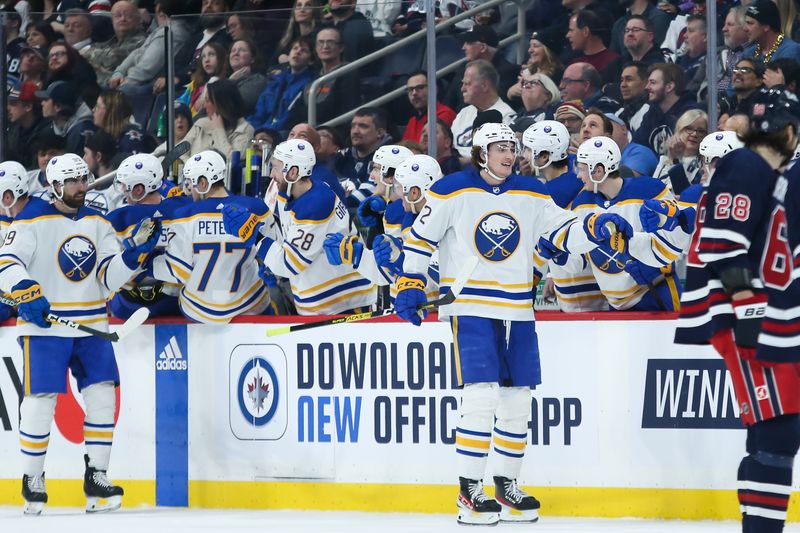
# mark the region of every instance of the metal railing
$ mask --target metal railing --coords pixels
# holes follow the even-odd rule
[[[308,122],[313,126],[317,127],[317,92],[320,86],[382,58],[411,43],[426,37],[427,29],[421,29],[415,33],[355,61],[345,64],[333,71],[314,80],[309,88],[308,105]],[[518,9],[517,32],[510,36],[500,41],[498,49],[516,41],[521,41],[517,53],[518,64],[523,61],[526,49],[524,40],[525,32],[525,12],[526,0],[513,0]],[[481,5],[449,18],[435,26],[437,33],[492,7],[508,2],[508,0],[489,0]],[[371,106],[378,106],[388,102],[405,92],[405,87],[400,87],[378,98],[363,104],[358,107]],[[354,109],[324,123],[325,126],[335,126],[345,122],[354,116],[356,109]],[[437,71],[437,79],[454,71],[467,60],[462,59]],[[435,43],[428,42],[428,46],[435,46]]]

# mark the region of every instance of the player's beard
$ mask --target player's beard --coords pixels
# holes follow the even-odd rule
[[[64,194],[61,200],[66,206],[72,209],[78,209],[84,205],[86,193],[82,191],[71,195]]]

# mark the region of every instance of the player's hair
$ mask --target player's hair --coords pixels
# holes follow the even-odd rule
[[[771,148],[783,156],[787,163],[794,154],[794,147],[789,146],[792,134],[789,133],[788,128],[784,128],[778,131],[766,133],[750,127],[746,133],[740,137],[744,143],[746,147],[751,148],[758,146],[763,146]],[[791,126],[795,133],[797,133],[797,129]]]
[[[675,89],[675,94],[679,96],[685,91],[685,79],[682,68],[672,63],[657,63],[650,66],[648,70],[648,75],[657,70],[661,72],[664,84],[670,83],[674,83]]]
[[[483,168],[481,167],[485,162],[481,156],[482,151],[480,147],[474,145],[471,149],[470,159],[472,164],[474,168],[479,169]]]

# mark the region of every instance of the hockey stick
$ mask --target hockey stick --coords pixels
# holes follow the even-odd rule
[[[379,317],[392,315],[396,313],[395,308],[391,307],[381,311],[373,311],[358,313],[336,318],[276,328],[267,331],[267,336],[271,337],[287,333],[337,324],[368,320]],[[434,301],[424,303],[417,306],[418,311],[430,310],[454,303],[480,261],[476,256],[470,256],[465,261],[456,279],[450,288],[450,292]]]
[[[182,141],[176,145],[172,150],[166,153],[161,163],[165,178],[168,174],[169,170],[174,162],[190,150],[191,144],[187,141]],[[117,170],[114,170],[94,180],[87,188],[89,190],[93,190],[98,188],[102,188],[111,183],[115,179]]]
[[[79,323],[67,318],[51,313],[45,315],[46,320],[53,324],[57,324],[77,330],[114,342],[118,342],[143,323],[148,319],[150,313],[149,309],[142,307],[136,311],[120,326],[116,332],[106,332],[95,329]],[[14,307],[18,304],[6,294],[0,292],[0,303]]]

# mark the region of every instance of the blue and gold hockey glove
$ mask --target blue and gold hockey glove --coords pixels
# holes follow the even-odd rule
[[[756,348],[758,343],[758,337],[761,330],[761,323],[766,311],[767,301],[767,295],[759,292],[750,297],[738,300],[732,300],[731,302],[736,318],[736,322],[734,328],[734,338],[737,346],[745,348]]]
[[[352,264],[355,269],[359,266],[364,247],[363,244],[359,242],[357,236],[345,236],[339,233],[328,234],[323,244],[323,248],[329,263],[333,265]]]
[[[567,253],[559,249],[550,241],[544,237],[541,236],[536,247],[538,254],[544,259],[553,261],[554,264],[562,266],[567,262],[568,257]]]
[[[620,215],[613,213],[594,213],[584,219],[584,229],[589,239],[594,242],[600,244],[608,243],[612,250],[618,252],[624,252],[627,246],[627,240],[633,237],[634,231],[632,226]]]
[[[357,212],[358,218],[363,226],[371,227],[378,224],[378,218],[385,212],[387,205],[386,200],[380,196],[372,196],[367,198],[358,205]]]
[[[146,261],[149,255],[156,247],[161,237],[161,231],[162,227],[160,218],[146,218],[138,223],[131,232],[131,235],[123,240],[123,246],[122,259],[126,266],[132,270],[135,270]]]
[[[223,225],[226,233],[230,235],[236,235],[248,246],[254,245],[261,225],[262,223],[257,216],[245,208],[232,204],[228,204],[222,207]]]
[[[267,287],[277,287],[277,278],[265,264],[259,262],[258,275],[259,277],[264,283]]]
[[[662,270],[659,268],[652,267],[637,260],[632,260],[625,264],[624,270],[632,277],[637,284],[644,286],[648,286],[650,285],[663,274]]]
[[[671,231],[680,226],[686,225],[681,223],[681,217],[682,213],[677,204],[674,200],[662,200],[646,199],[640,209],[639,215],[642,226],[646,232],[653,233],[660,229],[667,231]]]
[[[381,234],[374,237],[372,251],[378,266],[388,269],[394,275],[399,275],[401,271],[403,258],[402,243],[400,239],[385,234]]]
[[[425,276],[418,274],[403,274],[398,277],[395,283],[397,291],[395,299],[395,311],[400,318],[409,322],[416,326],[420,326],[422,321],[427,315],[427,311],[418,311],[417,307],[427,302],[425,291],[426,281]]]
[[[46,320],[46,316],[50,313],[50,304],[43,294],[41,286],[35,280],[22,280],[13,287],[10,296],[16,302],[19,317],[24,320],[35,324],[41,328],[48,328],[52,325]]]

